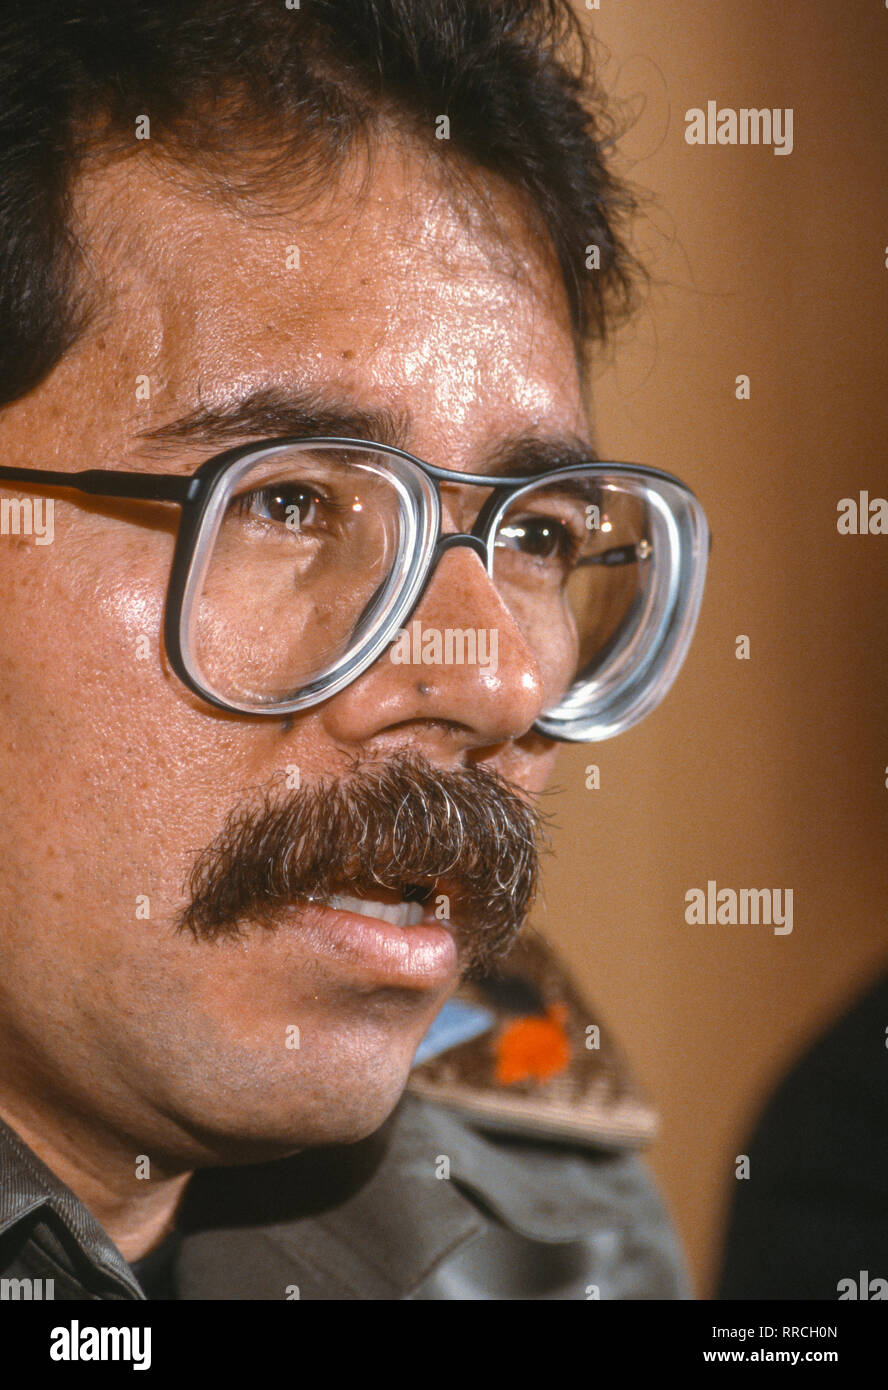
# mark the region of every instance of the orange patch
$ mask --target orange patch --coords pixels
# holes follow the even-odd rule
[[[507,1085],[526,1080],[544,1081],[564,1070],[570,1061],[571,1050],[565,1027],[568,1013],[565,1004],[553,1004],[548,1008],[545,1016],[530,1016],[518,1019],[506,1027],[496,1040],[496,1060],[495,1077],[498,1084]]]

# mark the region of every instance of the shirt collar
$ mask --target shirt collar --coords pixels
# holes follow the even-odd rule
[[[33,1152],[10,1126],[0,1120],[0,1235],[10,1231],[22,1221],[43,1212],[67,1240],[53,1241],[53,1256],[64,1263],[67,1273],[77,1278],[77,1272],[69,1242],[86,1259],[104,1280],[109,1280],[132,1298],[145,1298],[129,1266],[108,1235],[80,1200]]]

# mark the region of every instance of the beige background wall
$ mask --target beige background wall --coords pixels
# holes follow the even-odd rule
[[[686,478],[707,506],[714,534],[709,586],[695,648],[667,702],[639,727],[604,745],[567,752],[560,766],[554,861],[547,872],[544,926],[564,951],[661,1108],[663,1130],[650,1159],[686,1245],[701,1297],[709,1292],[741,1138],[767,1090],[792,1057],[888,959],[886,836],[888,825],[888,536],[839,536],[836,503],[863,490],[888,497],[886,331],[888,324],[888,180],[885,109],[888,10],[876,0],[647,0],[602,0],[587,18],[604,46],[601,78],[639,117],[621,144],[622,169],[652,195],[636,243],[655,280],[646,308],[595,375],[599,441],[605,456],[649,462]],[[721,106],[794,108],[794,151],[777,157],[769,147],[690,147],[684,142],[685,111],[713,99]],[[685,892],[710,880],[722,886],[793,888],[795,926],[788,937],[764,927],[690,927],[684,922]],[[585,791],[583,768],[595,760],[601,767],[601,790]],[[751,660],[734,659],[736,635],[750,635]],[[751,400],[735,399],[737,374],[751,376]]]

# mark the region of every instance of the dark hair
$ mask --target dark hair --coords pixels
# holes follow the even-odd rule
[[[71,219],[71,188],[86,159],[156,148],[222,188],[225,169],[239,162],[282,184],[297,171],[315,181],[343,158],[355,135],[370,136],[381,114],[394,115],[434,141],[435,118],[447,114],[451,137],[437,147],[443,159],[452,150],[478,168],[499,174],[523,192],[555,248],[564,277],[578,346],[607,338],[611,324],[632,313],[638,265],[620,236],[623,222],[635,209],[635,198],[609,169],[602,151],[613,142],[613,125],[593,82],[589,45],[568,0],[306,0],[291,9],[283,0],[0,0],[0,406],[32,390],[75,342],[90,316]],[[149,115],[151,141],[136,141],[136,119]],[[586,269],[588,245],[599,247],[600,268]]]

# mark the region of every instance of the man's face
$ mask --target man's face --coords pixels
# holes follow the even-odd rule
[[[0,886],[4,968],[0,982],[0,1049],[8,1111],[27,1133],[58,1112],[187,1164],[282,1152],[311,1143],[357,1138],[379,1126],[403,1089],[415,1047],[458,979],[461,961],[446,930],[357,932],[344,914],[307,907],[286,912],[276,926],[208,940],[175,929],[195,860],[253,791],[278,784],[295,765],[303,788],[408,753],[445,772],[480,764],[529,792],[543,788],[554,748],[529,730],[548,696],[539,665],[474,553],[462,547],[445,552],[416,615],[425,626],[498,630],[498,665],[410,666],[382,658],[348,688],[297,718],[251,718],[213,710],[177,681],[162,649],[162,614],[179,510],[175,506],[55,496],[53,544],[8,535],[0,541],[4,610],[0,688],[4,800]],[[423,157],[378,150],[366,191],[347,173],[326,206],[257,216],[221,207],[135,161],[107,169],[81,188],[78,205],[89,262],[104,284],[107,310],[38,390],[0,415],[3,463],[70,470],[97,467],[188,473],[213,452],[258,436],[249,429],[208,446],[197,441],[159,447],[139,436],[201,407],[228,408],[253,391],[313,391],[323,400],[410,417],[409,451],[454,470],[482,472],[507,436],[565,439],[583,433],[584,416],[564,292],[551,253],[528,231],[517,197],[498,188],[496,226],[467,220]],[[445,530],[467,530],[485,494],[470,488],[443,494]]]

